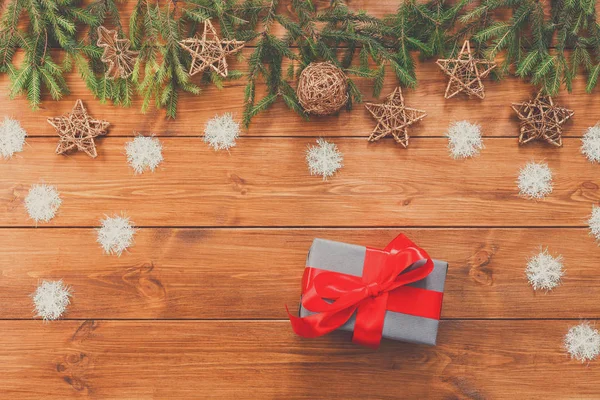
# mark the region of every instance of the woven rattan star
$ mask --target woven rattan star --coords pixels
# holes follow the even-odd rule
[[[215,28],[209,20],[204,21],[204,30],[201,38],[196,37],[185,39],[179,42],[182,48],[189,52],[192,56],[192,60],[189,72],[190,76],[203,72],[210,67],[218,74],[223,77],[227,77],[228,73],[228,65],[226,60],[226,56],[234,53],[244,47],[245,42],[234,40],[224,40],[218,37]]]
[[[468,40],[466,40],[463,45],[461,50],[457,57],[453,59],[438,59],[436,62],[450,78],[444,97],[448,99],[462,92],[466,93],[469,97],[473,95],[483,99],[485,96],[484,87],[482,81],[496,66],[496,62],[473,58]]]
[[[60,138],[56,151],[57,154],[64,154],[73,150],[82,150],[94,159],[97,155],[94,138],[98,136],[106,135],[110,124],[106,121],[92,119],[88,114],[81,100],[77,100],[73,110],[69,113],[59,117],[49,118],[48,121],[56,130]]]
[[[424,118],[426,115],[425,111],[411,108],[405,107],[403,98],[401,88],[397,87],[392,94],[390,94],[384,103],[377,104],[371,103],[366,103],[365,106],[368,110],[378,122],[377,125],[369,137],[368,141],[376,141],[390,134],[394,137],[394,139],[404,147],[408,147],[408,127],[414,123]]]
[[[124,78],[129,77],[133,71],[137,56],[140,52],[129,50],[131,44],[128,39],[118,39],[118,32],[115,30],[108,30],[101,25],[97,30],[98,35],[97,46],[104,48],[101,61],[107,65],[107,69],[105,75],[107,79]]]
[[[519,119],[521,120],[520,127],[519,144],[525,144],[534,140],[544,140],[553,145],[558,147],[562,146],[562,126],[570,117],[574,115],[573,111],[566,108],[555,106],[551,97],[538,93],[534,100],[530,100],[522,103],[513,103],[512,107],[518,115]]]

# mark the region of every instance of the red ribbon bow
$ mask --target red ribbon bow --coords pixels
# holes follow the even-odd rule
[[[367,248],[362,277],[308,267],[304,271],[302,304],[307,310],[318,313],[301,318],[288,314],[294,331],[300,336],[310,338],[321,336],[339,328],[356,312],[356,319],[352,342],[377,349],[381,339],[386,310],[439,320],[443,293],[405,285],[421,280],[432,272],[434,263],[425,251],[401,234],[397,237],[383,250]],[[417,261],[426,260],[421,266],[411,268]]]

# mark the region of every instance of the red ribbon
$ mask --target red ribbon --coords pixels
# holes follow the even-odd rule
[[[362,277],[307,267],[303,277],[302,304],[307,310],[318,313],[301,318],[288,313],[294,332],[302,337],[311,338],[324,335],[341,327],[356,311],[356,319],[352,342],[376,349],[380,344],[386,310],[439,320],[443,293],[405,285],[421,280],[432,272],[434,263],[427,253],[402,234],[397,237],[383,250],[367,248]],[[421,260],[426,260],[423,265],[410,269],[412,265]]]

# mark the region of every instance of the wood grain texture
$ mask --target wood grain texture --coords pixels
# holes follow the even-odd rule
[[[111,122],[109,136],[132,136],[137,132],[162,136],[202,136],[206,122],[217,114],[231,112],[239,120],[243,114],[245,79],[227,82],[224,89],[219,90],[212,85],[201,85],[204,91],[197,96],[182,93],[180,97],[177,119],[165,119],[164,110],[151,110],[146,114],[141,113],[141,98],[136,95],[130,108],[116,107],[109,103],[102,104],[94,98],[76,73],[67,74],[67,81],[72,93],[58,102],[44,96],[40,111],[31,114],[30,118],[18,118],[29,107],[25,96],[9,99],[9,78],[4,74],[0,75],[0,99],[3,103],[3,113],[19,119],[30,136],[57,136],[55,131],[45,119],[69,112],[78,98],[83,100],[91,115]],[[414,90],[404,89],[406,105],[427,111],[427,117],[410,131],[411,136],[443,136],[451,122],[465,120],[482,125],[482,132],[485,136],[516,137],[519,132],[518,120],[510,103],[524,101],[533,96],[533,87],[524,81],[510,78],[497,82],[485,79],[486,96],[485,100],[471,99],[461,95],[446,101],[443,96],[448,80],[432,59],[424,62],[418,62],[416,67],[419,86]],[[312,117],[308,123],[279,101],[269,111],[258,115],[244,135],[277,137],[284,136],[349,136],[368,137],[376,123],[361,104],[355,104],[353,112],[342,111],[338,116]],[[574,110],[576,115],[564,126],[565,136],[581,137],[588,127],[595,125],[600,118],[600,110],[596,105],[600,97],[600,92],[585,93],[585,80],[580,77],[574,81],[572,95],[565,92],[555,98],[555,103]],[[372,98],[372,81],[356,78],[359,88],[365,96],[365,101],[381,102],[398,85],[392,74],[388,73],[380,100]],[[252,49],[243,49],[244,60],[238,61],[231,57],[231,69],[247,70],[247,60]],[[259,84],[257,98],[264,92],[264,86]]]
[[[532,86],[518,80],[486,81],[486,100],[442,99],[447,80],[432,60],[417,63],[418,89],[404,91],[407,105],[428,111],[428,117],[410,129],[410,147],[404,150],[388,139],[373,145],[365,142],[375,123],[360,104],[352,112],[305,122],[279,103],[257,118],[230,152],[214,152],[200,139],[207,119],[229,111],[242,118],[244,80],[228,82],[222,91],[206,86],[201,96],[181,95],[177,120],[165,120],[163,111],[141,114],[139,98],[127,110],[95,101],[74,72],[66,77],[73,94],[55,102],[46,98],[39,112],[30,112],[25,98],[9,100],[7,75],[0,75],[0,95],[4,114],[18,118],[29,133],[28,146],[12,160],[0,160],[0,399],[13,399],[345,399],[599,399],[600,370],[596,361],[587,366],[569,359],[562,347],[564,333],[581,319],[600,320],[598,260],[599,248],[585,225],[593,205],[600,203],[600,166],[589,163],[579,152],[583,131],[600,120],[599,93],[585,94],[583,79],[576,80],[572,94],[562,93],[555,102],[575,110],[575,117],[565,125],[565,147],[558,149],[542,144],[517,146],[518,122],[509,104],[532,96]],[[349,334],[337,332],[319,339],[305,340],[293,335],[283,306],[297,307],[306,254],[315,236],[381,248],[402,231],[437,258],[450,262],[437,347],[385,341],[377,353],[351,344]],[[93,160],[82,154],[63,157],[54,154],[57,139],[46,119],[70,111],[77,98],[83,99],[92,116],[112,122],[109,136],[98,141],[99,158]],[[63,279],[75,292],[65,320],[46,323],[33,318],[31,294],[42,279]],[[120,257],[102,255],[93,228],[105,214],[127,213],[139,228],[132,248]],[[543,247],[563,256],[566,272],[562,285],[549,293],[534,292],[525,280],[526,261]],[[477,158],[456,162],[449,157],[444,133],[450,122],[465,119],[482,124],[486,147]],[[162,136],[165,161],[156,172],[136,176],[126,163],[124,144],[137,132]],[[327,182],[308,175],[304,150],[320,136],[331,137],[344,154],[344,168]],[[56,219],[35,229],[22,204],[30,185],[41,181],[58,186],[63,202]],[[516,181],[519,168],[530,160],[547,162],[554,172],[554,192],[540,202],[519,199]],[[397,9],[396,1],[350,0],[350,6],[380,17]],[[357,80],[368,101],[372,100],[369,81]],[[120,5],[126,24],[134,1]],[[389,76],[381,96],[391,93],[396,84]],[[246,70],[246,61],[231,59],[233,69]],[[329,0],[317,0],[318,8],[326,8]],[[248,58],[252,44],[241,53]]]
[[[100,399],[156,399],[160,398],[247,399],[499,399],[506,398],[541,399],[597,399],[600,369],[581,365],[568,359],[561,347],[562,338],[573,321],[445,321],[441,323],[437,347],[430,347],[385,341],[377,352],[352,345],[348,333],[335,333],[323,338],[308,340],[294,336],[287,321],[270,322],[96,321],[62,321],[48,325],[38,321],[0,321],[1,369],[0,386],[7,397],[27,399],[81,397]]]
[[[92,229],[1,229],[0,234],[0,262],[3,282],[0,294],[0,319],[30,319],[32,314],[31,294],[40,280],[62,279],[73,288],[75,296],[65,318],[133,319],[286,319],[285,304],[295,309],[300,293],[300,284],[307,252],[313,239],[317,237],[383,248],[401,230],[397,229],[318,229],[141,229],[136,236],[136,245],[120,257],[103,256]],[[597,272],[597,246],[584,229],[404,229],[405,233],[429,252],[432,257],[449,261],[442,318],[599,318],[600,279]],[[566,270],[563,285],[549,293],[534,292],[527,283],[524,271],[527,258],[537,254],[541,246],[547,246],[554,255],[563,254]]]
[[[541,143],[518,147],[516,139],[487,139],[482,154],[474,159],[456,161],[449,158],[446,139],[413,138],[408,150],[396,145],[389,139],[374,144],[360,138],[335,140],[344,156],[344,167],[329,182],[309,175],[305,161],[305,149],[315,139],[240,139],[231,152],[215,152],[198,138],[164,139],[164,162],[155,173],[135,175],[127,164],[124,149],[125,138],[99,139],[98,158],[93,160],[81,153],[66,157],[53,154],[56,143],[55,139],[31,139],[25,152],[17,158],[3,163],[0,178],[0,222],[0,226],[32,226],[22,202],[31,184],[42,181],[56,185],[63,198],[59,216],[44,226],[97,226],[102,215],[126,212],[138,226],[570,226],[584,227],[593,205],[599,201],[599,166],[590,163],[579,153],[580,139],[568,139],[560,150]],[[554,191],[543,202],[519,198],[516,181],[520,167],[530,160],[545,160],[554,172]]]

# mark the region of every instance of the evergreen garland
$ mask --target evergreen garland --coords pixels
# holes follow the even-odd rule
[[[149,111],[151,107],[164,108],[168,117],[175,118],[180,92],[199,94],[204,85],[213,84],[221,88],[227,79],[246,78],[244,120],[246,127],[253,117],[280,99],[291,109],[307,118],[296,96],[294,81],[309,63],[329,60],[348,74],[349,107],[363,99],[354,77],[371,79],[374,97],[380,95],[386,73],[391,72],[402,86],[416,87],[415,58],[449,57],[457,53],[464,39],[471,39],[474,51],[481,57],[501,60],[494,77],[499,78],[512,74],[528,80],[547,94],[555,95],[563,86],[570,91],[574,77],[582,73],[586,76],[588,92],[594,90],[600,75],[600,26],[596,20],[596,0],[552,0],[548,5],[536,0],[407,0],[400,3],[396,13],[378,19],[364,12],[350,9],[343,0],[332,0],[326,9],[318,11],[312,0],[288,0],[289,9],[279,4],[278,0],[135,0],[129,26],[122,26],[118,0],[92,0],[86,7],[78,0],[6,0],[0,19],[0,72],[9,74],[11,80],[10,96],[25,93],[33,109],[38,109],[45,91],[55,100],[69,93],[64,73],[75,70],[95,97],[122,106],[130,106],[136,93],[142,98],[142,111]],[[208,70],[198,80],[186,74],[191,58],[178,44],[181,39],[194,36],[206,18],[219,24],[222,37],[246,41],[251,51],[247,59],[248,72],[231,71],[226,79]],[[116,29],[122,37],[130,37],[133,49],[141,51],[131,77],[111,80],[105,77],[106,68],[100,60],[103,51],[96,44],[97,28],[102,25]],[[21,62],[12,61],[18,49],[24,55]]]

